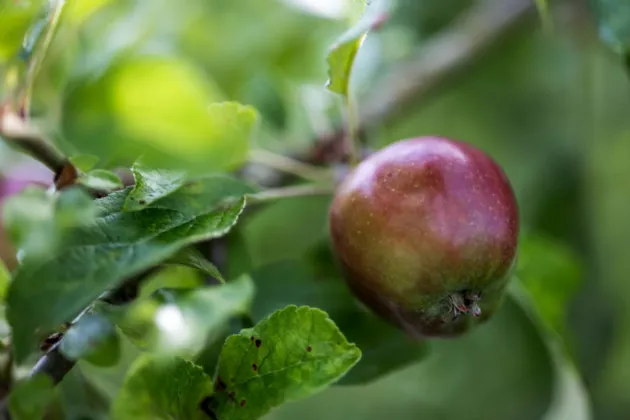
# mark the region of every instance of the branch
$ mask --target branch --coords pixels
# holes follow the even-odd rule
[[[468,65],[480,58],[495,42],[499,41],[527,17],[534,14],[535,8],[533,0],[480,0],[445,29],[420,47],[410,58],[397,65],[377,82],[366,99],[362,100],[358,120],[359,131],[364,132],[372,126],[391,121],[422,100],[430,93],[438,89]],[[346,152],[342,143],[345,135],[343,128],[339,128],[316,139],[315,146],[298,158],[312,164],[323,164],[346,160]]]

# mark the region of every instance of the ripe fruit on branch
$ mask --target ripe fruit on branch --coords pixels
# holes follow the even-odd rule
[[[437,137],[423,137],[399,141],[380,150],[359,164],[339,186],[330,209],[330,229],[333,248],[345,273],[346,280],[356,297],[384,319],[400,327],[415,337],[453,337],[466,332],[471,326],[489,319],[499,308],[516,258],[519,223],[517,203],[509,181],[500,167],[485,153],[465,143]]]

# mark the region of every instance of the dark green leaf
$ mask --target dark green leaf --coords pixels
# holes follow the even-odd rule
[[[18,382],[11,391],[8,404],[10,412],[13,418],[20,420],[38,420],[42,419],[47,406],[55,399],[55,392],[52,381],[46,374],[39,374],[35,376]]]
[[[36,343],[35,331],[45,332],[71,319],[96,298],[106,291],[119,285],[121,281],[139,273],[169,258],[180,250],[194,243],[218,237],[227,233],[236,222],[245,205],[244,194],[251,192],[252,188],[228,176],[218,175],[203,178],[188,184],[177,192],[158,201],[141,211],[131,213],[121,211],[130,189],[122,190],[97,201],[99,216],[91,225],[73,229],[64,246],[49,250],[46,259],[23,265],[16,271],[9,291],[7,317],[13,328],[16,358],[20,363]]]
[[[162,357],[151,355],[144,355],[137,359],[128,374],[123,386],[113,404],[112,413],[113,418],[121,420],[146,418],[170,420],[174,419],[201,420],[207,420],[211,417],[203,410],[205,399],[213,394],[212,381],[199,366],[180,358]]]
[[[349,343],[326,313],[316,308],[289,306],[263,320],[254,327],[228,338],[220,355],[217,380],[217,388],[212,407],[219,419],[258,419],[272,408],[286,402],[306,397],[322,390],[339,379],[359,361],[362,352],[353,344]]]
[[[166,170],[151,169],[144,166],[137,161],[132,168],[135,181],[135,186],[128,196],[124,206],[124,211],[135,211],[140,210],[160,199],[174,192],[182,186],[186,179],[186,173],[182,171]]]
[[[179,264],[198,269],[198,270],[207,275],[211,276],[220,282],[225,284],[225,280],[216,266],[197,250],[193,248],[188,248],[181,251],[168,261],[170,263]]]
[[[88,172],[79,178],[79,183],[91,189],[103,191],[114,191],[123,188],[123,184],[119,177],[114,172],[102,169],[96,169]]]
[[[567,307],[571,299],[577,291],[582,281],[582,269],[579,259],[569,248],[558,242],[546,237],[538,235],[528,235],[520,243],[517,273],[524,287],[532,297],[539,315],[548,327],[561,334],[565,333],[565,316]]]
[[[356,344],[362,351],[362,357],[358,364],[343,377],[338,383],[343,385],[369,382],[416,362],[427,356],[428,350],[426,343],[410,340],[405,333],[387,324],[363,309],[357,304],[343,281],[336,272],[320,275],[315,268],[303,261],[293,260],[273,263],[254,271],[252,276],[257,286],[257,292],[253,307],[253,314],[256,319],[260,319],[272,312],[290,304],[318,307],[326,311],[348,339]]]
[[[354,61],[361,45],[365,39],[369,31],[382,24],[387,15],[388,7],[388,0],[375,0],[366,7],[364,15],[356,25],[341,36],[334,44],[329,52],[327,59],[328,67],[328,77],[327,88],[333,92],[347,96],[349,91],[350,77]]]
[[[91,77],[77,84],[76,88],[70,91],[64,104],[63,125],[66,136],[80,152],[94,154],[106,159],[112,159],[125,164],[143,154],[143,160],[147,165],[168,169],[184,169],[199,173],[205,173],[233,169],[247,161],[250,143],[257,125],[257,112],[251,107],[232,102],[222,102],[221,96],[202,72],[190,63],[174,57],[142,55],[118,61],[97,78]],[[104,97],[113,98],[109,101],[95,99]],[[124,148],[118,146],[122,143],[126,144]]]
[[[111,322],[101,315],[94,313],[88,313],[80,318],[78,322],[71,327],[65,334],[60,346],[60,351],[71,359],[88,358],[100,365],[112,365],[116,363],[120,354],[119,342],[116,330]]]
[[[630,50],[630,3],[625,0],[589,0],[597,17],[599,34],[602,39],[607,45],[620,54],[627,54]]]

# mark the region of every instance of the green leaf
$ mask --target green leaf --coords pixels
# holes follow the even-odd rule
[[[247,161],[250,144],[257,126],[258,114],[252,107],[233,102],[222,102],[222,96],[201,71],[186,61],[172,57],[143,55],[118,61],[97,78],[91,77],[81,82],[68,95],[64,104],[63,126],[66,136],[80,152],[93,154],[125,164],[134,161],[141,154],[146,165],[166,169],[184,169],[190,172],[203,173],[234,169]],[[124,148],[118,146],[122,143],[126,144]]]
[[[316,268],[304,261],[298,260],[287,260],[269,264],[250,273],[257,286],[257,292],[252,311],[254,319],[261,319],[269,313],[290,304],[317,307],[326,311],[348,339],[356,344],[362,351],[361,361],[338,382],[339,385],[350,385],[371,382],[384,375],[392,373],[420,360],[428,355],[428,347],[424,341],[411,340],[404,332],[386,323],[357,305],[344,282],[336,272],[320,275]]]
[[[195,268],[205,274],[211,276],[222,283],[226,282],[224,278],[217,267],[196,249],[192,248],[188,248],[181,251],[168,261],[170,263],[184,265],[190,267]]]
[[[191,362],[177,357],[162,357],[151,355],[146,355],[139,357],[130,370],[120,391],[113,404],[112,411],[112,417],[120,420],[145,418],[171,420],[171,419],[206,420],[210,418],[203,410],[204,402],[213,392],[211,378],[204,373],[202,369]]]
[[[542,420],[593,420],[593,415],[589,396],[576,367],[563,350],[563,344],[560,336],[547,328],[546,321],[540,317],[537,305],[516,277],[509,285],[509,295],[520,307],[540,334],[553,364],[554,382],[551,401],[548,409]]]
[[[75,360],[82,358],[88,358],[96,364],[108,366],[116,363],[120,354],[120,350],[118,338],[116,331],[112,323],[101,315],[94,313],[88,313],[80,318],[65,334],[60,346],[60,351],[69,358]]]
[[[549,9],[549,5],[547,0],[535,0],[536,6],[540,17],[543,23],[543,26],[547,28],[551,25],[550,13]]]
[[[67,239],[67,230],[85,225],[94,221],[96,209],[91,198],[80,188],[71,188],[64,190],[59,194],[51,195],[41,188],[33,187],[28,187],[19,194],[12,196],[3,204],[3,221],[5,229],[12,242],[22,253],[24,259],[37,260],[49,258],[50,250],[60,246]]]
[[[123,188],[123,184],[119,177],[114,172],[102,169],[96,169],[88,172],[80,177],[78,181],[81,184],[91,189],[111,192]]]
[[[286,402],[306,397],[322,390],[339,379],[359,361],[362,352],[353,344],[349,343],[326,313],[318,309],[291,305],[272,314],[254,327],[228,338],[220,355],[217,380],[217,391],[211,406],[219,419],[254,419],[262,416],[274,407]]]
[[[5,0],[0,0],[0,62],[10,59],[18,53],[30,28],[34,23],[37,16],[42,12],[45,5],[45,0],[27,0],[23,1]]]
[[[78,169],[83,172],[87,172],[93,169],[97,165],[100,160],[98,156],[86,154],[77,154],[69,158],[70,162]]]
[[[182,186],[186,179],[186,173],[182,171],[151,169],[137,162],[132,166],[132,171],[134,175],[135,183],[133,189],[127,197],[124,207],[124,211],[136,211],[144,208],[156,201],[174,192]]]
[[[42,334],[71,319],[102,293],[119,285],[122,281],[166,260],[188,245],[225,235],[235,224],[245,205],[244,194],[254,191],[251,187],[229,176],[215,175],[198,179],[141,211],[129,213],[122,210],[130,189],[119,191],[96,201],[100,216],[92,224],[70,230],[63,246],[48,250],[47,258],[22,265],[16,272],[9,291],[7,317],[13,328],[16,359],[20,364],[37,343],[36,330]]]
[[[519,248],[519,259],[517,269],[517,274],[523,286],[531,296],[539,315],[548,327],[561,334],[565,334],[565,317],[567,306],[581,285],[583,272],[579,258],[569,248],[554,240],[540,235],[527,235],[521,242]]]
[[[630,52],[630,3],[624,0],[589,0],[589,4],[593,9],[597,19],[600,38],[611,48],[615,51],[621,54],[626,54]]]
[[[11,280],[11,274],[2,260],[0,260],[0,301],[4,302]]]
[[[18,382],[11,391],[9,398],[9,410],[13,418],[21,420],[41,420],[47,407],[55,399],[55,391],[51,378],[43,374],[38,374],[30,378]]]
[[[368,34],[369,31],[381,25],[387,16],[388,4],[387,0],[375,0],[366,7],[364,14],[357,24],[336,40],[329,52],[327,58],[329,78],[327,84],[327,88],[331,91],[346,96],[348,95],[350,80],[353,64],[360,47]]]

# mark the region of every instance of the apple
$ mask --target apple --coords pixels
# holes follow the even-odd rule
[[[519,224],[517,203],[510,182],[499,165],[484,152],[466,143],[439,137],[422,137],[402,140],[385,147],[365,159],[351,171],[338,187],[330,208],[329,219],[332,248],[343,270],[345,279],[354,295],[376,314],[417,338],[456,337],[487,320],[499,309],[517,257]]]

